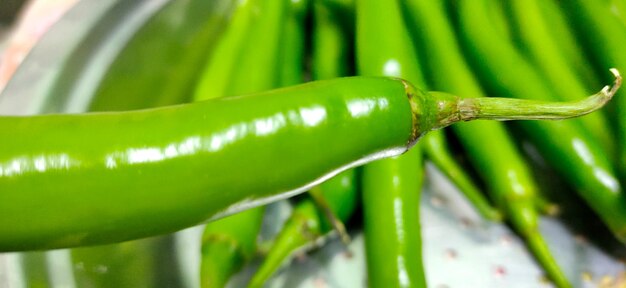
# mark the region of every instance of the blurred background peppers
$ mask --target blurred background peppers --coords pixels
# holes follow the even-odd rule
[[[336,0],[286,1],[217,1],[209,3],[189,0],[161,5],[117,52],[110,55],[100,75],[91,84],[80,84],[89,68],[80,69],[79,61],[95,58],[89,51],[100,41],[87,37],[41,97],[45,103],[29,113],[76,112],[83,106],[95,111],[137,109],[266,90],[305,81],[358,74],[405,77],[423,89],[448,91],[464,97],[504,96],[570,100],[590,94],[612,80],[607,68],[626,68],[621,50],[626,44],[625,12],[622,1],[473,1],[453,0],[436,2],[413,0],[387,2]],[[418,207],[428,208],[423,200],[420,206],[421,152],[449,178],[487,221],[503,219],[518,232],[556,287],[582,286],[588,280],[585,271],[561,270],[558,265],[568,266],[565,259],[555,261],[541,237],[539,213],[555,213],[561,202],[551,203],[542,178],[534,176],[534,150],[564,179],[568,199],[589,206],[620,242],[625,238],[626,207],[622,189],[626,178],[626,96],[622,90],[610,109],[581,119],[546,123],[528,122],[510,125],[482,122],[455,125],[451,130],[425,137],[417,150],[400,158],[416,158],[405,170],[393,159],[344,173],[312,190],[309,196],[294,200],[292,216],[272,245],[259,245],[257,235],[265,211],[260,208],[208,224],[196,253],[202,277],[189,281],[170,268],[180,259],[170,236],[99,247],[74,249],[66,258],[34,252],[22,256],[28,287],[54,287],[49,266],[55,261],[70,261],[76,287],[143,287],[193,285],[222,286],[248,262],[243,274],[251,275],[267,252],[267,260],[250,285],[259,287],[299,247],[320,247],[320,240],[340,235],[344,242],[339,250],[354,252],[348,233],[359,244],[359,231],[364,227],[369,285],[378,287],[391,281],[422,287],[429,274],[416,264],[406,278],[395,272],[391,278],[381,278],[386,268],[392,269],[400,258],[427,264],[429,259],[422,259]],[[398,190],[403,206],[416,209],[384,208],[386,200],[374,195]],[[10,81],[4,94],[0,94],[0,106],[8,107],[16,89]],[[400,218],[411,224],[404,232],[389,227]],[[17,5],[14,0],[0,4],[2,13]],[[362,193],[363,208],[355,210],[356,193]],[[385,241],[384,237],[398,233],[409,238]],[[131,9],[121,4],[111,10]],[[391,259],[371,262],[377,256]],[[233,283],[247,283],[247,276]],[[495,275],[507,270],[495,267]],[[8,61],[3,61],[1,67],[6,70]],[[0,16],[13,18],[13,12]],[[445,254],[454,258],[456,251]]]

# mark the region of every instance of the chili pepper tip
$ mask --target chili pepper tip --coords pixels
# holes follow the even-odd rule
[[[609,85],[605,86],[603,90],[604,93],[611,97],[614,95],[621,86],[622,82],[622,77],[620,74],[619,70],[615,68],[609,68],[610,72],[614,75],[615,79],[612,87]],[[605,91],[605,90],[609,90],[610,91]]]

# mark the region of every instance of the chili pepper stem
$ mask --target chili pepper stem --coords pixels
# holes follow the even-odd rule
[[[320,189],[318,185],[309,191],[309,194],[312,198],[317,207],[324,215],[330,223],[332,227],[338,234],[343,244],[347,246],[351,243],[351,238],[344,224],[341,220],[331,208],[328,202]]]
[[[482,98],[463,98],[443,92],[429,92],[434,98],[423,101],[436,101],[437,113],[437,121],[430,129],[439,129],[460,121],[466,121],[484,119],[504,121],[509,120],[558,120],[576,117],[588,114],[604,106],[614,95],[621,86],[622,77],[616,68],[609,69],[615,77],[613,85],[607,85],[599,92],[579,101],[559,102],[550,102],[530,100],[480,97]],[[419,107],[421,103],[413,104]]]

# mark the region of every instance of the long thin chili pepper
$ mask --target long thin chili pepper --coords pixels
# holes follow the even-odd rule
[[[321,237],[329,233],[334,226],[343,224],[354,212],[357,200],[356,173],[355,169],[349,169],[314,188],[310,192],[314,197],[304,199],[295,206],[293,212],[274,242],[265,259],[249,283],[249,287],[259,287],[274,273],[287,258],[297,250],[312,246]],[[337,11],[330,8],[325,2],[317,0],[313,2],[314,12],[313,66],[312,73],[315,77],[324,77],[325,80],[343,76],[347,73],[348,53],[348,44],[345,40],[349,32],[338,22]],[[313,198],[321,198],[323,203],[316,205]],[[325,209],[320,209],[319,205],[326,205]],[[328,213],[332,213],[332,217],[328,218]]]
[[[576,122],[560,121],[562,122],[521,123],[520,127],[526,131],[547,161],[574,186],[580,195],[606,223],[618,239],[626,242],[626,201],[622,187],[615,176],[609,160],[601,150],[598,144],[591,140]],[[467,49],[473,57],[475,67],[491,90],[504,96],[534,99],[554,99],[553,90],[515,50],[510,42],[500,40],[497,32],[488,30],[490,26],[489,18],[485,18],[488,2],[479,1],[460,1],[460,17],[463,29],[462,33]],[[520,79],[525,79],[521,82],[516,82]]]
[[[418,145],[406,154],[368,164],[363,167],[362,181],[363,193],[362,199],[368,286],[373,287],[427,287],[422,260],[422,249],[419,208],[423,180],[422,145]],[[356,5],[356,49],[358,74],[372,76],[385,76],[402,77],[423,86],[424,81],[419,68],[418,60],[411,38],[403,20],[399,1],[357,0]]]
[[[570,285],[551,255],[539,231],[537,209],[538,205],[536,184],[524,159],[501,123],[485,122],[459,124],[453,127],[461,139],[463,144],[482,176],[490,194],[514,227],[530,245],[530,249],[552,279],[563,288]],[[485,95],[466,62],[459,46],[451,24],[447,19],[441,3],[418,0],[405,1],[417,36],[426,54],[430,56],[427,61],[434,88],[470,97],[480,97]],[[497,139],[497,141],[484,141],[484,139]],[[453,73],[448,69],[453,68]]]
[[[424,152],[428,160],[432,161],[451,182],[457,187],[483,218],[493,221],[501,221],[503,217],[502,213],[491,204],[485,197],[473,180],[451,156],[446,142],[444,133],[440,130],[428,134],[422,139]]]
[[[246,38],[253,23],[258,20],[260,15],[253,12],[258,10],[263,0],[250,0],[246,1],[236,1],[237,4],[231,13],[230,20],[223,34],[213,52],[208,58],[194,90],[193,97],[195,101],[223,97],[226,95],[233,71],[237,66],[237,61],[241,52],[239,48],[245,45]]]
[[[586,88],[598,87],[601,83],[600,79],[582,46],[580,36],[568,22],[564,12],[556,1],[551,0],[539,2],[542,16],[550,28],[549,31],[551,37],[559,39],[558,48],[562,51],[563,57],[567,60],[573,71],[577,75],[579,80],[582,80]]]
[[[0,157],[0,251],[46,249],[117,242],[175,231],[297,194],[348,168],[378,159],[397,155],[407,150],[426,132],[448,126],[456,122],[480,119],[508,120],[517,119],[561,119],[583,115],[602,107],[616,90],[607,88],[580,102],[551,103],[542,101],[492,98],[462,99],[449,94],[421,92],[405,81],[385,78],[355,77],[322,81],[256,94],[160,108],[123,112],[0,117],[1,152]]]
[[[310,9],[310,0],[290,0],[286,14],[281,40],[282,44],[280,47],[280,57],[278,73],[279,86],[284,87],[299,84],[304,81],[305,49],[306,42],[304,21]]]
[[[541,12],[541,3],[546,1],[527,0],[510,2],[506,4],[511,12],[516,39],[519,39],[520,49],[538,69],[553,88],[558,99],[564,101],[582,99],[589,93],[576,74],[574,69],[563,56],[564,54],[560,48],[561,39],[552,36],[549,31],[551,28]],[[613,159],[616,154],[616,145],[613,133],[609,129],[608,121],[601,112],[574,120],[581,123],[591,136],[599,142],[606,153]]]
[[[279,73],[267,73],[278,69],[279,40],[287,12],[288,0],[265,0],[259,2],[257,6],[245,9],[253,9],[257,16],[254,20],[249,22],[250,27],[233,30],[232,33],[244,33],[246,41],[238,44],[242,45],[229,48],[236,51],[232,57],[236,57],[235,61],[225,62],[235,67],[221,67],[231,71],[230,77],[216,80],[228,82],[222,96],[236,95],[261,91],[276,87],[279,83]],[[260,231],[265,208],[257,207],[206,225],[202,244],[201,287],[223,287],[231,276],[242,268],[255,255],[257,236]],[[244,14],[237,17],[249,17]],[[266,37],[263,39],[255,39],[259,37]],[[214,83],[209,78],[207,82]],[[225,55],[216,55],[217,58]]]
[[[620,69],[626,68],[626,56],[622,51],[626,44],[626,26],[622,25],[612,14],[599,3],[594,1],[580,1],[576,0],[561,4],[570,19],[570,23],[582,37],[586,46],[591,52],[591,57],[602,67],[616,67]],[[618,137],[617,143],[621,143],[619,152],[618,169],[620,169],[622,179],[626,179],[626,142],[626,93],[619,91],[620,98],[616,102],[615,120]],[[607,41],[604,43],[596,43],[596,41]],[[622,181],[623,185],[626,185],[626,181]]]

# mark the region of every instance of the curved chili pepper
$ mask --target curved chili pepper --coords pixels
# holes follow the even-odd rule
[[[606,223],[618,239],[626,242],[626,201],[622,187],[615,176],[609,160],[599,147],[575,122],[561,121],[561,122],[525,123],[519,125],[533,141],[547,161],[574,186],[579,194]],[[553,90],[515,50],[511,43],[499,40],[497,32],[489,30],[489,18],[485,18],[487,5],[484,1],[474,1],[470,4],[462,0],[460,12],[462,27],[462,34],[475,63],[475,67],[479,70],[486,84],[495,92],[505,96],[535,99],[553,99]],[[516,81],[524,78],[523,82]]]
[[[0,148],[0,251],[46,249],[115,242],[172,232],[300,193],[345,169],[404,152],[428,131],[445,127],[459,121],[482,119],[506,120],[521,119],[560,119],[583,115],[602,107],[615,91],[606,89],[583,101],[574,103],[548,103],[540,101],[492,98],[461,99],[450,94],[421,92],[405,81],[385,78],[355,77],[322,81],[256,94],[160,108],[123,112],[0,117],[0,138],[4,139]],[[265,165],[273,165],[274,169],[266,169]]]
[[[410,107],[406,101],[404,83],[392,80],[349,79],[312,84],[253,97],[247,97],[164,108],[148,111],[77,115],[35,116],[31,118],[5,117],[1,118],[3,139],[16,139],[16,142],[2,142],[2,206],[13,206],[2,210],[1,241],[4,250],[37,249],[119,241],[172,231],[200,222],[220,212],[225,215],[231,204],[239,203],[254,206],[259,202],[247,197],[262,198],[267,188],[289,191],[316,179],[366,155],[397,148],[402,151],[411,138]],[[299,156],[302,147],[310,146],[322,140],[300,143],[294,146],[280,138],[301,135],[303,140],[318,131],[325,133],[339,132],[349,126],[354,126],[355,131],[371,131],[337,146],[368,144],[345,155],[339,151],[329,154],[338,154],[336,159],[288,180],[284,178],[294,172],[280,171],[267,171],[261,176],[247,176],[260,163],[272,163],[278,149],[284,149],[283,153],[294,157],[283,164],[291,170],[306,166],[311,161]],[[74,149],[69,148],[70,135],[79,135],[83,131],[101,131],[85,139]],[[214,200],[210,192],[219,183],[239,183],[221,192],[226,194]],[[363,126],[370,117],[392,118],[392,122]],[[219,168],[226,160],[243,165],[234,171]],[[352,121],[350,111],[373,101],[376,105],[363,107],[363,115],[357,113]],[[79,180],[84,173],[98,177],[102,181]],[[368,139],[378,131],[388,136],[376,140]],[[168,202],[184,204],[185,208],[174,213],[173,204]],[[20,203],[29,203],[33,211],[18,209]],[[361,84],[372,92],[361,91],[351,86]],[[51,181],[61,184],[68,180],[66,187],[46,185]],[[326,126],[345,117],[344,125]],[[164,221],[150,224],[149,215]],[[103,134],[105,129],[115,134],[115,139]],[[65,126],[51,134],[49,127]],[[178,191],[185,191],[184,197],[172,191],[175,185]],[[40,145],[22,145],[35,139]],[[307,151],[309,158],[324,158]],[[57,196],[44,191],[65,191]],[[34,210],[47,217],[33,217]],[[88,217],[97,210],[101,217]],[[153,198],[150,202],[142,201],[143,197]],[[337,105],[339,111],[327,111]],[[248,186],[251,190],[246,192],[240,188]],[[74,208],[59,210],[63,205]],[[325,89],[338,89],[330,94]],[[397,99],[387,99],[391,93]],[[185,171],[175,172],[177,166]],[[263,180],[260,186],[254,179]],[[302,162],[293,166],[288,162]],[[315,145],[311,151],[320,151]],[[353,134],[348,130],[345,135]]]
[[[255,6],[242,6],[243,13],[252,13],[256,17],[248,23],[249,28],[234,26],[228,35],[233,37],[224,39],[229,40],[237,37],[231,34],[244,34],[246,42],[225,44],[242,44],[238,46],[231,46],[232,54],[226,55],[215,54],[216,58],[229,56],[237,58],[231,61],[223,60],[227,63],[235,67],[217,67],[210,63],[208,68],[219,69],[214,73],[207,69],[208,76],[220,75],[220,68],[233,72],[228,78],[206,79],[206,83],[215,84],[224,87],[223,95],[216,95],[217,91],[213,91],[213,97],[218,97],[257,92],[276,87],[279,82],[279,73],[267,73],[281,67],[278,65],[279,49],[277,35],[281,35],[288,3],[287,0],[266,0],[258,2]],[[232,275],[240,270],[254,256],[258,234],[261,228],[265,207],[257,207],[238,214],[207,224],[205,228],[202,245],[201,282],[201,287],[223,287]],[[254,40],[257,34],[269,38],[264,41]],[[250,14],[239,14],[235,17],[250,17]],[[236,19],[234,23],[243,25],[244,21]],[[224,84],[218,81],[225,81],[229,84]]]
[[[573,68],[563,56],[564,55],[560,46],[561,39],[553,36],[550,32],[550,27],[541,12],[541,3],[550,1],[537,1],[529,0],[510,2],[506,4],[511,12],[515,34],[519,40],[522,50],[537,69],[555,91],[555,95],[562,101],[575,100],[585,98],[588,93],[587,89],[575,73]],[[613,133],[609,129],[608,121],[602,113],[596,113],[572,121],[581,122],[585,130],[601,144],[604,151],[613,159],[616,154],[616,145]]]
[[[457,125],[453,128],[457,133],[488,188],[488,191],[514,227],[528,243],[531,251],[543,266],[550,278],[562,287],[569,286],[565,277],[551,255],[539,231],[538,222],[536,184],[524,159],[501,123],[486,122]],[[405,1],[417,34],[425,50],[425,54],[430,55],[427,62],[434,87],[469,97],[480,97],[485,95],[464,59],[451,24],[447,21],[441,4],[428,1]],[[495,141],[484,141],[484,139],[498,139]],[[460,6],[474,4],[461,3]],[[449,72],[452,67],[454,72]]]
[[[622,52],[626,44],[626,38],[624,35],[626,28],[619,20],[611,15],[609,10],[604,8],[601,4],[593,1],[580,1],[576,0],[561,4],[570,18],[571,25],[575,27],[577,32],[581,34],[586,46],[591,50],[591,57],[603,67],[616,67],[620,69],[626,68],[626,55]],[[618,169],[620,169],[622,180],[626,178],[626,138],[626,93],[619,91],[620,96],[616,105],[615,117],[616,127],[618,135],[619,151]],[[603,43],[596,43],[596,41],[606,41]],[[621,184],[626,185],[625,181],[623,180]]]

